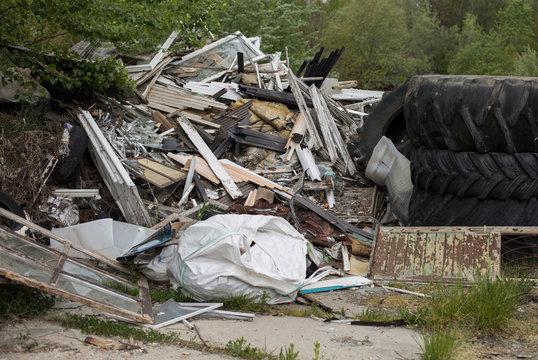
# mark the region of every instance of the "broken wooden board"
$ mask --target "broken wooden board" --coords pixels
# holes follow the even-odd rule
[[[307,174],[311,180],[316,181],[321,181],[321,175],[314,158],[312,153],[309,148],[302,148],[299,146],[294,149],[299,159],[301,165],[303,169]]]
[[[189,121],[180,115],[179,123],[198,151],[207,162],[209,166],[215,175],[221,182],[225,189],[231,197],[235,199],[244,196],[241,192],[226,170],[222,166],[211,150],[203,140],[199,134]]]
[[[163,176],[173,181],[173,182],[177,182],[183,180],[187,176],[183,172],[178,170],[162,164],[153,160],[145,158],[140,158],[142,159],[137,159],[138,164],[143,167],[154,172]]]
[[[202,157],[196,156],[196,163],[195,172],[211,182],[216,185],[220,184],[220,181],[215,175],[207,163]],[[192,155],[181,154],[167,153],[167,156],[173,160],[183,165],[184,165],[184,169],[188,170],[190,166],[190,162],[192,158]]]
[[[477,274],[495,277],[500,275],[501,243],[502,228],[467,228],[449,227],[427,228],[405,227],[380,227],[377,232],[369,271],[370,277],[375,281],[425,282],[438,281],[450,283],[465,281],[472,282]]]
[[[125,164],[133,174],[160,188],[163,188],[185,179],[186,175],[182,172],[178,170],[162,164],[153,160],[145,158],[125,161]]]

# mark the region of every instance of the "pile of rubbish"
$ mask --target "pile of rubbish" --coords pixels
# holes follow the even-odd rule
[[[537,224],[536,181],[534,118],[528,104],[514,103],[506,89],[528,89],[521,97],[537,100],[530,80],[419,76],[389,93],[355,89],[356,83],[327,77],[344,49],[324,55],[324,48],[293,73],[287,54],[265,54],[260,50],[261,38],[248,38],[237,32],[180,57],[168,51],[178,35],[174,31],[152,57],[126,67],[137,88],[135,98],[122,101],[101,95],[93,105],[72,105],[57,154],[42,154],[50,164],[41,178],[48,195],[38,209],[47,219],[39,222],[5,193],[0,193],[0,215],[9,221],[0,230],[0,276],[95,308],[105,313],[158,328],[199,315],[249,320],[255,315],[217,310],[222,304],[210,301],[240,295],[274,304],[308,298],[307,294],[375,284],[385,281],[471,280],[479,272],[499,275],[503,262],[523,262],[530,270],[537,254],[536,229],[523,227]],[[147,280],[178,289],[200,304],[168,302],[152,307]],[[72,48],[88,59],[111,55],[83,42]],[[142,274],[136,284],[129,275],[134,267]],[[405,226],[436,226],[425,229]]]

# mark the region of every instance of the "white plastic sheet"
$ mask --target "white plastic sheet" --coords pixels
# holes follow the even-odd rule
[[[410,162],[404,155],[399,152],[390,139],[383,136],[374,149],[366,168],[365,175],[379,185],[387,188],[392,210],[401,222],[406,223],[408,219],[408,212],[409,204],[413,189],[410,171]]]
[[[53,228],[51,231],[78,246],[114,260],[118,257],[123,255],[127,250],[140,243],[157,231],[136,225],[121,222],[110,219],[101,219],[93,221],[63,228]],[[64,245],[50,238],[51,247],[59,250],[63,249]],[[76,257],[83,258],[87,258],[87,256],[77,251],[73,251]]]
[[[206,301],[240,295],[256,298],[264,296],[268,303],[293,302],[299,289],[305,284],[307,243],[304,237],[285,220],[279,217],[255,215],[231,215],[215,215],[209,219],[190,226],[180,237],[178,250],[174,257],[168,264],[168,271],[173,285],[178,286],[197,301]]]

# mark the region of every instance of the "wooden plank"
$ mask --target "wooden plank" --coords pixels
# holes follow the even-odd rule
[[[206,188],[203,183],[201,179],[197,173],[195,172],[193,176],[194,182],[197,190],[203,202],[207,202],[209,199],[207,193]]]
[[[162,69],[172,61],[173,61],[177,58],[174,57],[167,57],[167,58],[160,62],[159,65],[152,70],[147,72],[142,76],[140,78],[136,79],[136,82],[137,88],[151,78],[153,78],[156,73]]]
[[[194,157],[191,157],[189,168],[186,179],[184,189],[182,194],[182,198],[184,197],[190,192],[189,189],[193,183],[194,173],[195,175],[196,161],[196,157],[192,156]]]
[[[243,206],[250,207],[254,206],[256,199],[257,189],[250,191],[248,196]]]
[[[138,280],[139,292],[139,297],[141,304],[142,314],[152,319],[153,315],[151,298],[148,281],[146,277],[140,275]]]
[[[351,267],[350,265],[350,261],[348,249],[346,245],[342,243],[342,252],[343,270],[346,272],[350,271]]]
[[[229,160],[225,159],[221,159],[220,162],[228,171],[232,171],[240,175],[244,181],[249,181],[260,186],[265,187],[271,189],[275,189],[283,191],[290,192],[291,190],[286,188],[283,186],[269,180]]]
[[[216,185],[220,184],[220,180],[218,179],[210,168],[206,161],[201,157],[196,156],[196,167],[195,169],[196,173],[203,177],[211,182]],[[183,165],[188,167],[190,163],[190,160],[192,156],[184,154],[167,153],[167,156],[173,160]]]
[[[167,187],[175,182],[169,178],[158,173],[150,169],[145,168],[141,167],[140,169],[133,169],[133,173],[151,184],[161,188]]]
[[[179,123],[199,152],[204,158],[215,175],[220,181],[230,196],[234,199],[236,199],[243,196],[243,195],[235,183],[230,177],[226,170],[221,165],[218,160],[189,121],[182,116],[180,116]]]
[[[155,84],[157,80],[161,75],[163,68],[162,68],[158,71],[157,71],[149,83],[141,94],[141,95],[147,102],[147,97],[149,93]]]
[[[143,167],[161,175],[175,182],[185,179],[186,175],[181,171],[162,164],[153,160],[145,158],[141,158],[136,161]]]
[[[159,130],[166,131],[170,130],[175,128],[171,121],[159,111],[157,110],[152,110],[151,113],[152,118],[155,123],[159,125]]]

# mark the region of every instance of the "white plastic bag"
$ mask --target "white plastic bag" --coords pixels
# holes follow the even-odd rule
[[[305,284],[307,243],[304,237],[285,220],[278,217],[258,215],[230,215],[217,215],[189,227],[180,237],[178,251],[168,265],[168,271],[173,285],[178,286],[195,300],[206,301],[240,295],[256,298],[263,297],[269,304],[290,302],[295,299],[298,289]]]

